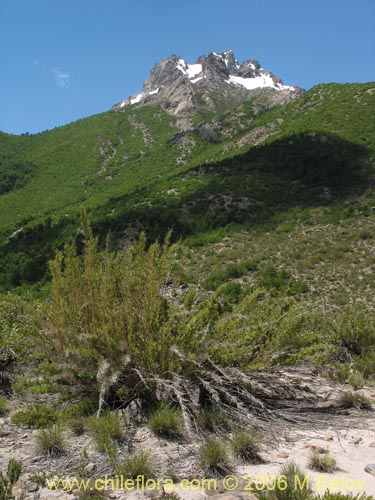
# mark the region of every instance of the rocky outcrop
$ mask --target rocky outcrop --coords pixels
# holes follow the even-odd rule
[[[168,113],[179,116],[186,116],[200,110],[228,110],[250,99],[254,99],[253,107],[256,113],[274,105],[288,102],[304,91],[298,87],[285,85],[281,80],[263,68],[257,60],[248,60],[240,64],[235,57],[232,51],[226,51],[219,54],[214,52],[201,57],[193,64],[189,64],[177,55],[173,55],[157,63],[151,71],[149,79],[144,83],[143,91],[128,98],[113,106],[113,110],[120,110],[126,106],[156,104],[162,105]]]

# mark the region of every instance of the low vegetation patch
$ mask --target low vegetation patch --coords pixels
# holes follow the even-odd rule
[[[253,463],[261,463],[262,460],[259,454],[260,450],[259,441],[259,437],[254,430],[252,431],[239,431],[235,433],[232,439],[232,448],[235,455],[243,460],[243,461]]]
[[[22,462],[16,460],[16,459],[13,458],[9,460],[7,468],[7,475],[9,480],[12,485],[16,483],[20,476],[22,471]]]
[[[35,404],[28,407],[24,409],[19,411],[12,416],[12,422],[19,426],[24,426],[36,428],[44,428],[52,425],[57,422],[59,417],[57,411],[49,406],[41,404],[39,405]]]
[[[199,464],[200,466],[206,474],[223,475],[229,473],[232,469],[232,465],[226,444],[221,439],[212,439],[202,445],[199,451]]]
[[[75,418],[70,418],[67,422],[68,427],[72,430],[73,434],[77,436],[84,434],[88,428],[87,420],[83,417],[77,417]]]
[[[312,451],[309,457],[308,462],[308,466],[310,469],[324,473],[333,473],[337,468],[336,464],[336,460],[327,452],[323,453],[319,453],[315,451]]]
[[[4,397],[0,395],[0,416],[2,416],[6,413],[8,405],[7,399]]]
[[[351,392],[347,391],[341,394],[341,404],[346,408],[354,408],[368,410],[372,410],[373,408],[372,402],[369,398],[358,392]]]
[[[126,477],[130,478],[135,479],[139,476],[143,476],[145,480],[149,479],[154,477],[154,472],[155,466],[151,454],[145,450],[141,450],[130,456],[125,458],[121,465],[117,469],[117,474]]]
[[[108,452],[113,449],[116,443],[123,441],[126,436],[126,430],[123,421],[116,412],[109,412],[98,418],[94,417],[90,418],[87,422],[90,434],[94,440],[99,451]]]
[[[0,500],[13,500],[14,498],[12,495],[12,488],[20,476],[22,469],[22,463],[13,458],[9,460],[7,468],[7,473],[5,474],[0,470]]]
[[[289,461],[280,468],[279,476],[284,479],[275,483],[275,488],[272,490],[266,490],[260,493],[257,497],[261,500],[312,500],[316,497],[312,493],[307,482],[305,480],[306,476],[297,464],[293,461]]]
[[[154,433],[158,435],[166,437],[171,438],[181,437],[183,435],[184,425],[181,410],[177,408],[172,408],[164,404],[162,405],[153,413],[151,415],[148,422],[149,426]]]
[[[35,438],[38,447],[42,453],[50,455],[61,455],[65,450],[65,441],[61,427],[58,425],[54,425],[46,429],[41,429],[37,434]]]

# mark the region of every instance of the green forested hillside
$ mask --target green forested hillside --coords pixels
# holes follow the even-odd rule
[[[46,277],[47,261],[68,238],[75,235],[80,205],[86,207],[94,227],[102,236],[110,231],[114,244],[124,242],[143,228],[150,239],[163,235],[172,227],[174,239],[184,238],[189,246],[221,241],[223,236],[245,230],[267,231],[272,227],[310,217],[312,209],[324,208],[325,218],[352,217],[357,212],[372,214],[375,143],[375,84],[330,84],[315,87],[290,103],[255,116],[250,103],[221,116],[211,114],[193,117],[194,129],[184,133],[177,119],[155,106],[130,107],[97,115],[41,134],[19,137],[0,134],[0,187],[1,285],[3,289],[32,284]],[[210,129],[214,134],[202,133],[202,124]]]

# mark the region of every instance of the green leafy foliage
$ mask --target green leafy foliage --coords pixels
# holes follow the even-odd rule
[[[26,360],[34,344],[33,339],[36,332],[36,328],[32,318],[32,314],[30,306],[27,302],[14,294],[9,293],[0,297],[0,360],[8,356],[11,351],[20,360]]]
[[[326,491],[323,495],[318,497],[317,495],[315,498],[317,500],[372,500],[374,499],[373,495],[368,495],[365,493],[360,493],[356,494],[352,493],[348,493],[334,492]]]
[[[49,406],[41,404],[37,404],[28,406],[28,407],[13,414],[11,419],[13,423],[19,426],[24,426],[37,428],[41,428],[48,427],[52,425],[58,421],[58,412]]]

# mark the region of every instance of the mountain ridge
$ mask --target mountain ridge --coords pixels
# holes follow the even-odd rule
[[[219,110],[244,102],[250,98],[261,94],[263,98],[267,98],[267,107],[288,102],[304,91],[296,86],[283,85],[282,80],[263,68],[257,60],[249,59],[240,64],[231,49],[220,53],[212,52],[207,55],[200,56],[195,63],[190,64],[177,55],[173,55],[156,63],[151,71],[148,79],[144,82],[143,91],[121,101],[113,106],[112,110],[120,110],[126,106],[156,104],[162,105],[168,113],[178,116],[185,116],[200,110]]]

